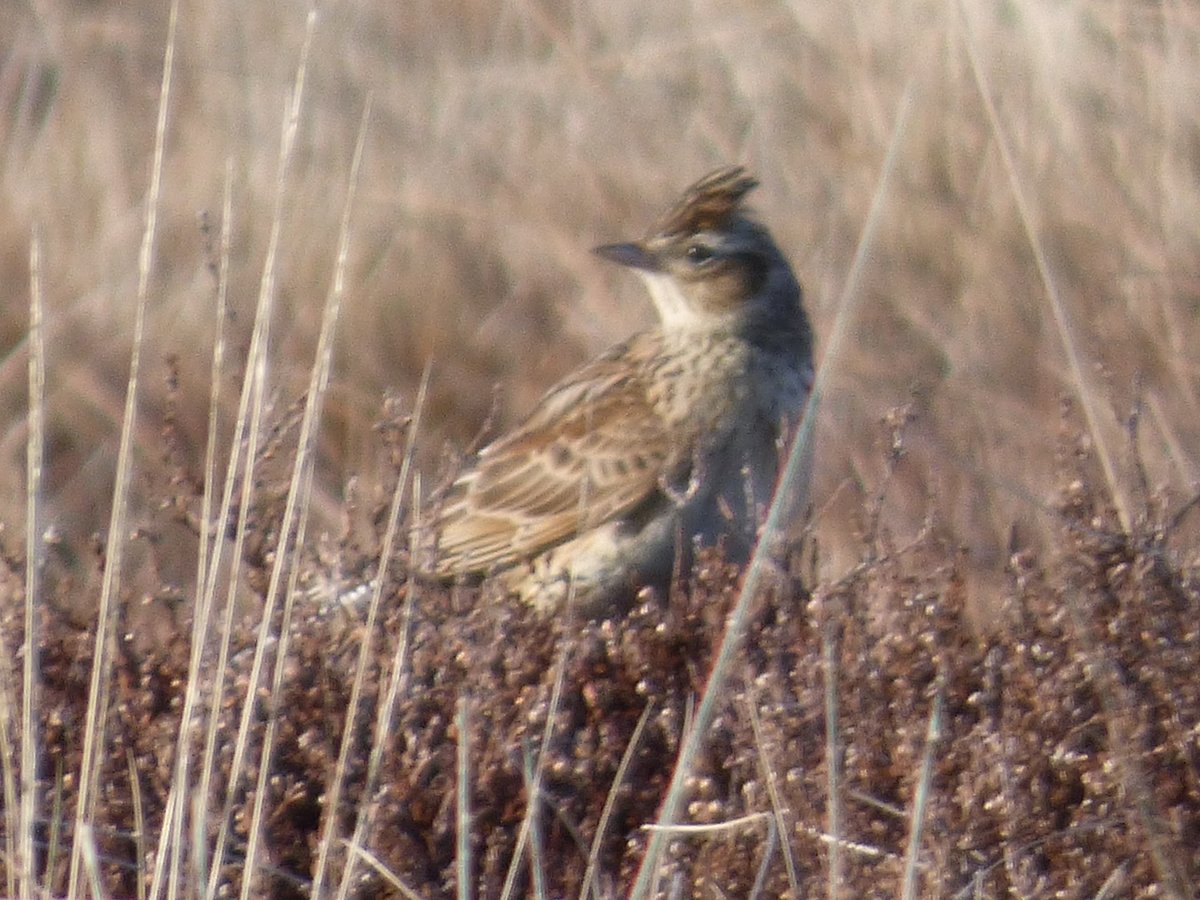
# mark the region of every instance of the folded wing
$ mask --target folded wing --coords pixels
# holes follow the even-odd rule
[[[437,539],[435,572],[443,576],[478,572],[515,563],[600,524],[628,513],[656,493],[674,465],[664,424],[648,402],[644,378],[617,352],[597,360],[551,390],[520,428],[481,451],[471,468],[450,487],[433,526]]]

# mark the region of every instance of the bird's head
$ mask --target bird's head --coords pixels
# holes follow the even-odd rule
[[[800,312],[800,290],[794,274],[766,228],[756,221],[746,209],[742,199],[759,183],[741,167],[735,166],[716,170],[693,184],[642,240],[604,245],[594,250],[601,257],[636,270],[645,281],[664,327],[688,330],[740,327],[782,317],[785,322]]]

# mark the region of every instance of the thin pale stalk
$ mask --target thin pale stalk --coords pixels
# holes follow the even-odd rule
[[[902,893],[902,900],[917,900],[919,887],[918,880],[920,864],[920,849],[926,813],[931,790],[935,749],[942,732],[942,718],[944,702],[944,685],[939,678],[930,714],[920,773],[915,793],[909,829],[909,839],[906,851]]]
[[[342,219],[334,278],[326,301],[316,355],[311,375],[293,475],[280,528],[281,539],[267,592],[267,609],[272,608],[286,569],[290,573],[277,645],[271,698],[281,698],[284,667],[291,635],[290,625],[301,567],[298,555],[303,546],[309,517],[317,432],[332,367],[333,341],[345,291],[344,275],[349,249],[350,225],[371,105],[368,97],[356,143]],[[271,771],[271,758],[279,711],[277,702],[272,705],[258,765],[258,777],[242,882],[242,898],[250,897],[262,829],[260,825]],[[347,721],[346,732],[352,731],[353,705]],[[288,545],[294,530],[296,535],[292,547]],[[294,551],[297,558],[288,562]],[[264,614],[264,626],[270,617]],[[298,517],[298,528],[292,528]]]
[[[770,820],[766,845],[763,852],[763,857],[753,885],[749,894],[749,900],[758,900],[764,893],[771,862],[778,839],[779,820],[775,819]],[[793,891],[792,897],[799,896]]]
[[[273,676],[268,695],[271,699],[270,709],[264,729],[257,767],[258,776],[253,791],[254,801],[247,831],[248,836],[241,882],[241,900],[248,900],[257,888],[254,881],[265,823],[264,816],[269,789],[274,741],[278,729],[285,665],[290,644],[292,616],[300,571],[299,548],[303,547],[309,516],[313,466],[315,425],[326,385],[322,384],[317,395],[310,393],[307,410],[304,430],[297,456],[281,526],[281,538],[267,591],[266,610],[273,610],[282,589],[285,597],[277,637],[273,647]],[[270,643],[265,628],[260,630],[258,647]],[[289,575],[286,589],[282,588],[282,577],[286,569]],[[254,702],[247,695],[247,708]],[[264,627],[270,618],[264,614]],[[291,539],[298,514],[299,520]],[[252,678],[251,684],[257,684],[257,678]]]
[[[146,840],[144,806],[140,782],[138,775],[135,754],[131,748],[126,753],[128,774],[130,781],[134,818],[135,871],[135,884],[138,900],[145,900],[146,896],[145,870],[146,858]]]
[[[570,645],[564,636],[558,662],[539,754],[532,781],[527,790],[528,798],[512,856],[501,893],[501,900],[508,900],[515,888],[517,875],[538,807],[536,800],[540,787],[548,749],[552,738],[554,721],[560,704],[565,682],[566,665],[570,654]],[[573,633],[572,620],[574,611],[577,585],[574,572],[572,572],[565,605],[567,612],[566,626],[562,632],[563,636]],[[578,505],[579,513],[578,520],[581,524],[587,520],[586,512],[590,495],[590,483],[585,479],[579,496]],[[536,860],[531,862],[531,873],[535,879],[539,876]]]
[[[841,305],[827,347],[824,363],[819,371],[760,540],[756,548],[737,599],[728,619],[726,629],[697,712],[695,727],[688,734],[677,758],[669,787],[657,820],[665,825],[675,819],[681,804],[685,785],[715,714],[720,695],[731,671],[753,607],[764,579],[773,566],[768,549],[774,546],[797,510],[803,508],[805,490],[799,479],[813,443],[816,416],[833,361],[839,360],[859,298],[858,286],[876,231],[897,159],[902,137],[906,134],[914,87],[911,78],[899,103],[890,144],[883,163],[881,175],[846,283]],[[649,842],[631,892],[632,900],[644,900],[649,894],[665,843],[662,832],[654,832]]]
[[[315,8],[309,7],[305,35],[291,96],[284,113],[271,230],[260,284],[247,381],[239,413],[244,412],[249,401],[249,418],[239,514],[232,557],[234,571],[230,573],[226,604],[226,623],[231,626],[237,583],[237,570],[243,555],[251,503],[267,375],[267,350],[270,339],[270,324],[274,309],[276,269],[282,229],[283,207],[298,126],[316,20]],[[216,895],[229,831],[231,814],[246,754],[250,724],[255,706],[252,700],[260,680],[273,610],[268,602],[262,613],[262,623],[241,707],[242,713],[235,742],[205,896],[212,899]],[[215,727],[217,716],[211,718],[202,789],[208,786],[215,757]],[[228,627],[223,636],[218,674],[223,674],[231,631]],[[214,585],[222,543],[218,542],[211,571]]]
[[[375,808],[369,800],[375,795],[382,767],[383,755],[400,691],[404,684],[411,629],[417,594],[417,585],[410,572],[406,593],[401,632],[393,656],[386,697],[378,707],[365,780],[354,832],[349,845],[356,849],[361,849],[366,833],[373,821]],[[412,462],[430,377],[431,363],[427,363],[419,390],[412,423],[406,442],[406,452],[394,494],[368,619],[373,619],[380,604],[385,577],[397,537],[404,488]],[[354,871],[358,855],[350,854],[338,886],[337,900],[348,898],[354,879]],[[419,544],[421,481],[419,473],[414,473],[412,480],[414,545]],[[325,830],[327,835],[332,835],[332,825]]]
[[[3,791],[5,840],[5,860],[17,860],[18,835],[20,830],[19,819],[20,800],[18,796],[17,777],[13,767],[14,755],[12,751],[14,744],[13,731],[15,711],[11,696],[10,673],[6,665],[0,668],[0,785]],[[9,896],[16,896],[17,876],[17,866],[5,865],[6,884]]]
[[[1123,863],[1115,868],[1094,896],[1092,900],[1111,900],[1128,894],[1128,863]]]
[[[1021,222],[1043,284],[1056,327],[1066,355],[1073,385],[1083,408],[1089,432],[1094,441],[1111,497],[1123,529],[1128,532],[1132,522],[1126,497],[1118,481],[1113,451],[1100,425],[1100,411],[1096,393],[1090,386],[1084,374],[1082,355],[1076,343],[1075,332],[1056,282],[1052,276],[1044,248],[1035,228],[1033,211],[1019,177],[1007,134],[999,118],[990,84],[980,62],[978,49],[965,3],[960,1],[959,8],[965,24],[967,56],[1017,207]]]
[[[838,649],[835,623],[827,621],[822,628],[822,652],[824,680],[826,778],[827,805],[827,828],[829,855],[827,892],[831,900],[835,900],[839,896],[844,879],[844,865],[841,851],[842,819],[841,786],[841,747],[840,718],[837,688],[838,678]]]
[[[53,800],[51,809],[49,835],[47,843],[45,872],[52,873],[57,870],[59,857],[62,845],[63,811],[62,768],[60,764],[55,781],[55,789],[52,794]]]
[[[769,825],[772,819],[771,814],[763,812],[756,812],[724,821],[693,825],[687,824],[652,824],[644,826],[645,830],[651,833],[669,836],[689,836],[719,834],[724,832],[743,829],[750,825],[754,825],[765,822]]]
[[[200,703],[201,669],[211,621],[213,594],[205,589],[209,579],[208,565],[215,533],[211,519],[216,487],[218,420],[225,345],[224,321],[226,317],[232,237],[232,200],[233,160],[227,160],[222,209],[219,270],[215,316],[214,344],[210,375],[209,417],[204,469],[205,474],[199,525],[198,556],[196,577],[197,595],[193,616],[190,659],[179,734],[176,745],[175,770],[160,832],[149,896],[158,898],[165,876],[167,896],[179,896],[185,813],[189,798],[193,798],[192,809],[196,808],[195,797],[189,789],[191,754],[192,722]],[[215,717],[215,708],[209,711]]]
[[[172,0],[164,59],[153,156],[140,253],[131,356],[109,525],[88,695],[87,715],[84,728],[73,834],[78,838],[94,815],[96,778],[105,741],[105,718],[115,625],[114,601],[119,591],[125,537],[129,487],[133,458],[133,440],[136,428],[141,355],[145,338],[145,324],[149,279],[153,264],[158,211],[161,193],[162,169],[176,40],[179,0]],[[83,849],[76,839],[72,849],[67,894],[71,899],[79,896]]]
[[[80,854],[83,873],[86,877],[93,900],[102,900],[105,896],[100,871],[99,856],[95,843],[93,830],[90,824],[85,823],[75,839],[75,845],[80,847]]]
[[[39,807],[37,781],[38,748],[39,744],[38,713],[40,643],[37,631],[37,614],[44,549],[39,513],[42,484],[45,425],[45,347],[41,282],[40,236],[35,229],[31,238],[30,253],[29,401],[27,447],[26,506],[26,571],[25,578],[23,684],[21,719],[21,770],[19,849],[21,892],[23,897],[33,897],[37,887],[34,839]]]
[[[537,816],[541,781],[553,732],[553,728],[556,712],[560,703],[564,686],[566,668],[570,653],[569,642],[564,638],[561,643],[561,652],[557,666],[545,725],[543,729],[541,745],[532,779],[527,786],[527,802],[511,860],[501,894],[501,900],[507,900],[515,889],[517,875],[533,825],[533,818]],[[575,587],[573,582],[568,599],[569,604]]]
[[[458,699],[455,721],[458,737],[456,753],[457,757],[456,802],[456,861],[457,879],[456,892],[459,900],[470,900],[471,872],[472,866],[471,853],[470,773],[469,697],[463,696]]]
[[[637,723],[619,764],[599,818],[596,832],[589,851],[588,864],[580,891],[580,898],[586,898],[594,880],[597,868],[601,843],[614,807],[620,786],[623,782],[651,712],[651,706],[648,702]],[[596,900],[600,900],[600,894],[597,890]]]
[[[422,896],[399,880],[374,854],[362,847],[346,842],[347,850],[352,858],[361,859],[387,882],[409,900],[426,900]]]
[[[547,894],[545,882],[542,831],[537,809],[541,804],[540,788],[532,761],[531,748],[526,740],[523,749],[523,773],[528,801],[526,810],[533,810],[533,815],[528,815],[529,827],[528,851],[533,897],[537,900],[546,900]]]
[[[312,894],[319,897],[323,886],[339,810],[347,765],[355,731],[353,726],[359,710],[368,663],[371,659],[379,604],[396,537],[409,466],[411,462],[413,438],[410,430],[405,459],[395,493],[378,571],[354,674],[333,782],[327,790],[326,814],[319,843],[320,849],[313,879]],[[339,242],[338,269],[335,284],[340,284],[347,255],[350,216],[362,158],[372,102],[368,96],[361,122],[350,177],[351,189],[348,193],[343,211],[341,235]],[[419,391],[413,429],[418,426],[429,374],[427,366]]]
[[[1182,900],[1195,896],[1187,872],[1191,854],[1183,846],[1159,807],[1150,778],[1143,765],[1141,756],[1130,751],[1141,743],[1130,724],[1139,718],[1133,711],[1135,704],[1116,665],[1094,635],[1093,628],[1097,618],[1091,596],[1076,590],[1066,596],[1074,640],[1080,645],[1084,661],[1084,670],[1100,701],[1112,760],[1122,789],[1130,819],[1138,824],[1145,840],[1150,860],[1158,878],[1160,893],[1171,900]]]
[[[799,880],[790,840],[791,829],[775,775],[775,768],[767,752],[762,732],[761,722],[753,698],[747,697],[745,703],[746,710],[752,726],[761,772],[766,783],[776,823],[776,828],[781,838],[782,851],[791,892],[794,897],[800,897]]]

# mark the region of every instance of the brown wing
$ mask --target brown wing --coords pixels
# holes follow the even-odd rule
[[[449,490],[436,521],[437,553],[435,571],[442,576],[484,571],[523,560],[582,531],[630,511],[655,491],[672,462],[665,425],[647,402],[644,378],[628,358],[629,344],[587,366],[551,390],[520,428],[482,450],[472,466]]]

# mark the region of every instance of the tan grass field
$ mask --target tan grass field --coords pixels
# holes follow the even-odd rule
[[[9,3],[0,44],[0,505],[4,638],[5,855],[0,893],[24,887],[15,835],[36,832],[38,879],[55,897],[87,879],[73,840],[80,721],[98,683],[146,704],[137,714],[115,702],[102,772],[139,768],[149,819],[133,838],[132,791],[100,777],[98,890],[120,896],[151,885],[166,796],[178,776],[173,754],[184,688],[212,687],[214,656],[188,678],[202,488],[222,489],[261,300],[270,300],[256,476],[221,527],[232,555],[237,508],[250,510],[231,616],[230,696],[248,683],[326,298],[340,266],[342,292],[298,574],[306,591],[373,572],[407,440],[426,493],[476,439],[515,422],[557,377],[652,319],[640,286],[588,253],[592,245],[635,236],[687,182],[722,163],[744,162],[762,179],[754,204],[796,266],[816,326],[822,374],[809,550],[757,620],[685,809],[697,823],[765,813],[772,828],[671,839],[662,896],[836,895],[1005,896],[1187,896],[1200,872],[1200,706],[1183,659],[1198,660],[1197,521],[1186,505],[1200,486],[1200,7],[1136,2],[744,3],[327,3],[318,11],[307,56],[305,9],[253,1],[180,4],[166,105],[160,105],[170,14],[165,3]],[[701,695],[737,580],[716,563],[692,591],[615,624],[564,629],[448,594],[420,605],[400,572],[385,597],[363,703],[382,697],[396,645],[412,656],[375,813],[387,824],[367,843],[416,896],[522,895],[624,894],[631,888],[693,704]],[[335,770],[360,803],[372,737],[335,765],[363,623],[298,609],[294,660],[275,667],[274,697],[286,696],[270,827],[251,817],[249,781],[235,799],[239,840],[262,834],[272,868],[202,867],[198,841],[178,839],[184,878],[285,896],[307,892],[323,845],[342,874],[353,816],[340,811],[333,835],[316,799]],[[931,698],[962,712],[930,779],[943,788],[968,771],[907,856]],[[42,552],[43,704],[21,714],[24,573]],[[123,521],[111,517],[142,277],[144,330]],[[645,703],[654,710],[635,789],[600,816]],[[23,806],[19,741],[35,719],[60,773],[43,757],[36,810]],[[44,315],[44,426],[30,415],[31,299]],[[120,642],[90,683],[97,610],[108,578]],[[845,737],[830,744],[820,679],[839,652]],[[861,803],[839,819],[812,790],[841,796],[827,749],[846,756],[846,803],[870,794],[884,825]],[[995,697],[1042,686],[1048,705],[1011,715]],[[302,56],[306,59],[292,147],[281,164],[281,142]],[[885,851],[879,863],[815,838],[800,825]],[[543,772],[556,779],[544,820],[524,812]],[[29,435],[44,447],[44,473],[30,516]],[[989,788],[971,740],[1011,763]],[[359,132],[363,150],[341,256],[342,221]],[[820,626],[846,612],[842,649],[822,647]],[[472,783],[473,827],[453,818],[462,783]],[[551,740],[559,709],[577,731],[569,750]],[[425,367],[431,372],[419,430],[408,427]],[[224,352],[215,411],[210,403],[214,346]],[[1059,855],[1040,849],[1064,834],[1083,843]],[[211,415],[217,426],[215,469],[204,467]],[[243,701],[212,719],[236,732]],[[541,649],[518,662],[501,652],[524,641]],[[386,880],[349,881],[360,894],[387,892]],[[782,814],[766,758],[787,782]],[[218,843],[219,802],[199,830]],[[62,834],[49,825],[54,797],[64,798]],[[1053,665],[1030,649],[1040,641],[1062,650]],[[113,561],[112,522],[131,536]],[[263,708],[246,725],[260,747]],[[899,407],[913,417],[892,444]]]

